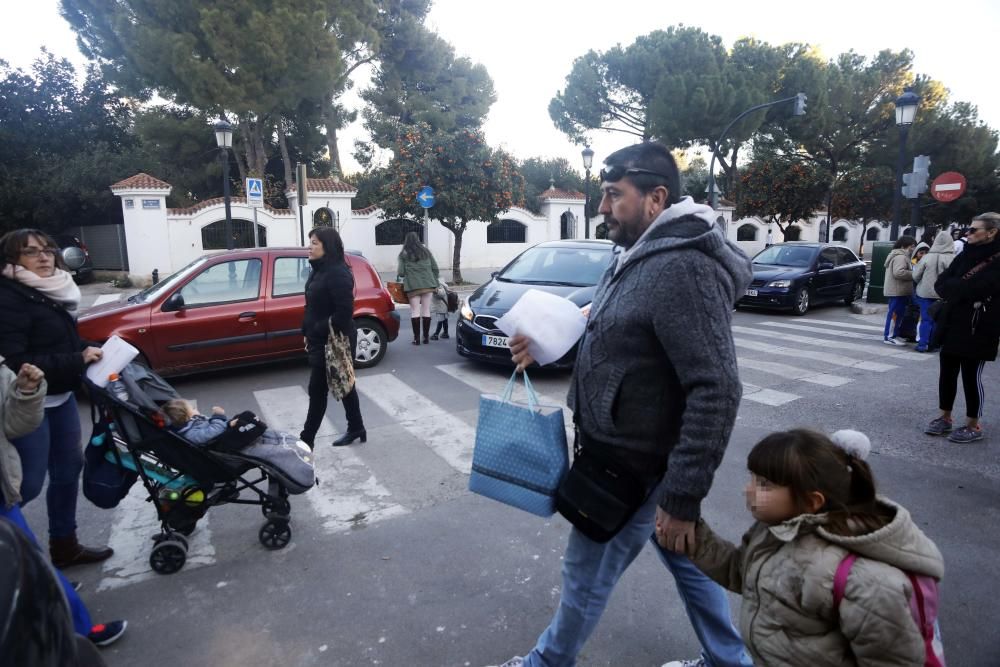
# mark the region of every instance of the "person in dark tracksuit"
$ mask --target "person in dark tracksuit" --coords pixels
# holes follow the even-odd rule
[[[356,347],[357,333],[353,318],[354,302],[354,278],[350,267],[345,259],[343,243],[337,231],[331,228],[321,227],[309,232],[309,262],[313,269],[305,285],[305,313],[302,328],[310,369],[310,378],[308,387],[309,405],[306,420],[299,437],[312,448],[327,407],[327,387],[325,347],[329,334],[329,326],[348,337],[353,351]],[[343,399],[347,422],[347,432],[332,442],[333,446],[346,446],[359,439],[363,444],[367,439],[356,386]]]

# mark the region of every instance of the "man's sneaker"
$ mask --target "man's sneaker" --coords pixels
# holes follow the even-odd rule
[[[883,343],[888,345],[899,346],[905,345],[905,343],[897,339],[893,338],[884,338]]]
[[[515,656],[498,666],[488,666],[491,667],[522,667],[524,664],[524,658],[519,656]]]
[[[118,640],[124,633],[127,627],[127,621],[123,620],[119,620],[93,626],[87,638],[96,645],[102,647],[108,646]]]
[[[970,443],[984,439],[985,436],[981,427],[972,428],[965,426],[954,431],[949,435],[948,440],[957,443]]]
[[[925,429],[925,433],[931,435],[943,435],[952,431],[953,426],[952,421],[942,417],[938,417],[931,421]]]
[[[694,660],[686,660],[672,661],[664,664],[662,667],[707,667],[707,664],[703,658],[699,658]]]

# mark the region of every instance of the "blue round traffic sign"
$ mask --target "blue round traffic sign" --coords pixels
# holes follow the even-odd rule
[[[418,193],[416,198],[421,207],[427,209],[433,207],[435,201],[435,197],[433,188],[429,186],[423,186]]]

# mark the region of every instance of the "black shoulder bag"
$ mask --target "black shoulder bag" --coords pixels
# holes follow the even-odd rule
[[[559,486],[556,496],[556,510],[588,538],[598,543],[606,543],[618,533],[647,499],[664,473],[661,469],[655,477],[639,473],[620,456],[616,454],[616,448],[596,441],[584,435],[577,429],[574,444],[574,462]]]

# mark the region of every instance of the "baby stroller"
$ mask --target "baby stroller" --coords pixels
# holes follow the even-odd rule
[[[258,533],[260,544],[269,549],[283,549],[291,539],[289,495],[305,493],[315,482],[311,453],[306,445],[293,436],[267,429],[259,419],[240,429],[230,429],[215,442],[197,447],[170,429],[166,415],[158,408],[166,401],[180,397],[168,383],[148,369],[133,362],[119,374],[127,394],[115,395],[110,382],[104,389],[88,381],[95,430],[86,451],[84,493],[93,503],[106,508],[118,505],[136,479],[141,479],[161,523],[161,532],[154,536],[149,562],[154,572],[169,575],[181,569],[186,561],[189,536],[200,518],[212,507],[224,504],[259,505],[265,520]],[[109,474],[114,483],[108,486]]]

